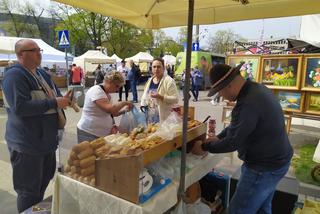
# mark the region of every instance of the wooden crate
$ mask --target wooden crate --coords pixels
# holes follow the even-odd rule
[[[175,150],[182,146],[182,135],[178,135],[172,140],[163,142],[148,150],[138,155],[119,158],[96,160],[96,187],[99,189],[137,204],[139,203],[139,176],[142,169],[149,164],[154,162],[158,160],[163,157],[170,152]],[[187,137],[187,142],[189,143],[196,139],[200,137],[205,137],[207,128],[205,123],[198,126],[188,130]]]

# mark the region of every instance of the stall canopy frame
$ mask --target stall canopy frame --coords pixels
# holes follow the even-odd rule
[[[186,64],[186,79],[190,78],[191,51],[192,39],[192,32],[193,24],[211,24],[254,19],[294,16],[319,13],[320,4],[319,0],[303,0],[303,4],[301,0],[195,0],[143,0],[93,0],[89,1],[83,0],[54,0],[63,3],[101,14],[106,16],[110,16],[134,25],[141,28],[156,29],[167,27],[185,26],[187,23],[188,29]],[[182,149],[181,163],[180,186],[178,195],[179,199],[184,198],[185,180],[185,170],[187,123],[188,108],[190,96],[188,92],[190,87],[189,81],[187,81],[184,90],[183,138]]]

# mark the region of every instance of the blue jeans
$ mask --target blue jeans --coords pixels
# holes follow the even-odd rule
[[[133,96],[133,101],[138,101],[137,86],[137,82],[135,80],[131,80],[130,82],[132,94]]]
[[[192,85],[192,87],[191,91],[193,95],[195,100],[198,100],[199,93],[200,85]]]
[[[100,137],[91,134],[78,128],[77,129],[77,133],[78,143],[80,143],[84,141],[92,141]]]
[[[240,178],[238,182],[236,191],[231,200],[228,210],[228,214],[246,214],[265,213],[272,214],[272,204],[271,204],[276,187],[280,180],[284,177],[288,170],[290,165],[290,162],[284,166],[278,169],[271,171],[263,172],[259,172],[242,165],[241,170],[241,174]]]

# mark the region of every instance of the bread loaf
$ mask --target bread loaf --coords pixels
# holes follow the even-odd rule
[[[94,150],[99,148],[105,145],[105,142],[103,138],[98,138],[98,139],[91,141],[90,144],[91,146]]]
[[[80,171],[80,167],[72,166],[71,167],[71,172],[74,173],[79,173]]]
[[[111,147],[110,145],[107,145],[103,146],[95,150],[94,154],[99,157],[101,158],[102,157],[108,153]]]
[[[95,173],[95,165],[92,165],[84,169],[81,169],[81,175],[86,176],[91,175]]]
[[[75,160],[79,159],[78,158],[75,152],[73,151],[71,151],[69,157],[71,158],[69,159]]]
[[[81,160],[92,155],[93,155],[93,150],[90,146],[88,147],[84,150],[79,153],[78,153],[77,157]]]
[[[80,165],[80,160],[73,160],[73,166],[75,166],[79,167]]]
[[[90,143],[88,141],[84,141],[84,142],[79,143],[81,144],[75,144],[77,145],[73,146],[72,150],[76,153],[78,154],[79,153],[85,150],[89,147],[90,147]]]
[[[92,155],[88,157],[79,161],[79,164],[82,169],[89,167],[91,165],[95,164],[96,157],[93,155]]]

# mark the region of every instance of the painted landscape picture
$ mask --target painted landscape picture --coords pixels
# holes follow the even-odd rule
[[[281,91],[280,90],[277,94],[278,99],[281,106],[283,110],[290,111],[294,111],[298,112],[302,110],[302,100],[301,93],[299,92]]]
[[[276,58],[274,59],[263,59],[262,74],[262,83],[266,85],[273,86],[277,86],[274,88],[284,88],[282,89],[291,88],[298,88],[298,76],[299,72],[298,68],[299,64],[299,58]]]
[[[258,81],[259,63],[259,58],[257,57],[237,57],[233,58],[229,58],[229,62],[228,64],[233,67],[235,67],[241,63],[241,62],[245,62],[244,63],[240,69],[241,77],[242,75],[245,79],[249,79],[253,81]]]
[[[308,104],[307,109],[309,111],[315,112],[319,112],[320,115],[320,94],[316,93],[311,93],[310,95]]]

